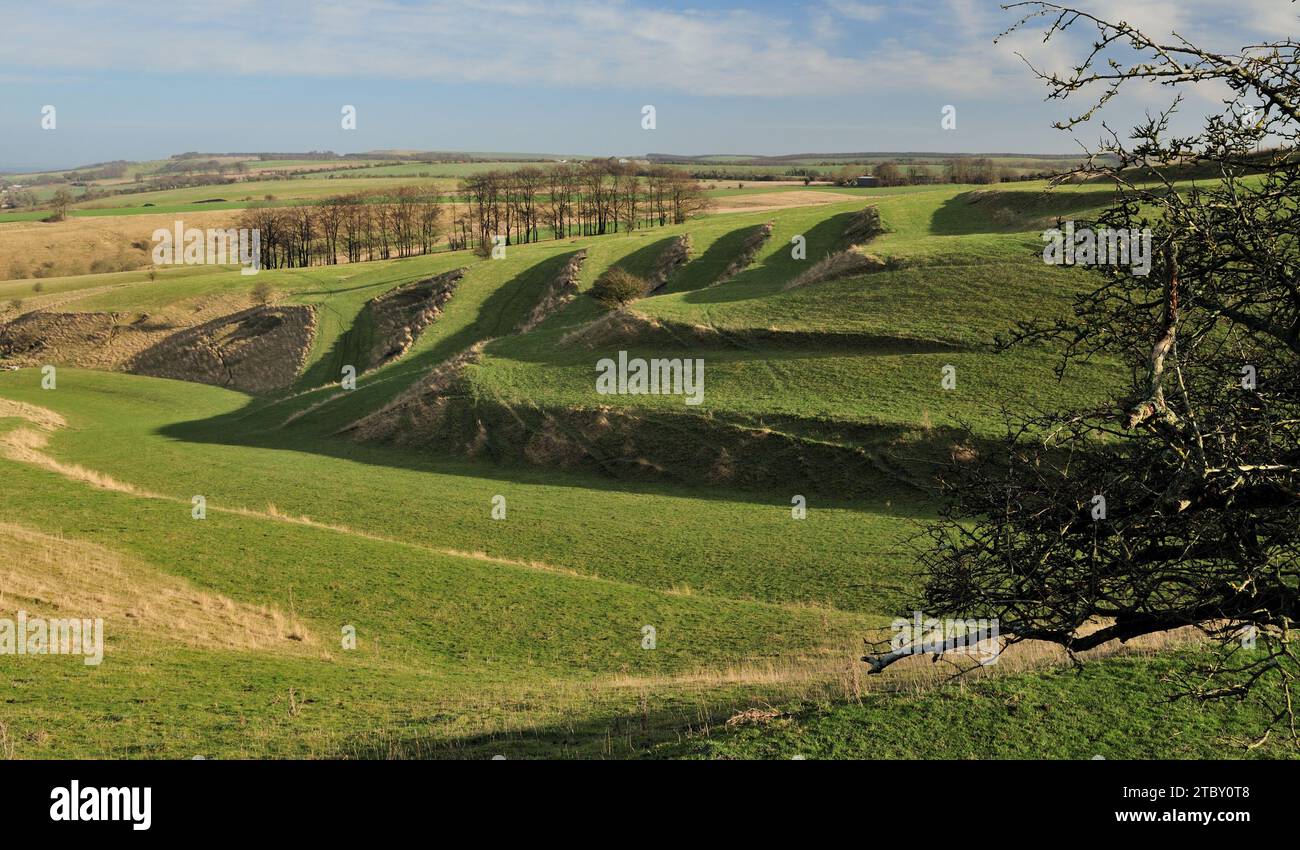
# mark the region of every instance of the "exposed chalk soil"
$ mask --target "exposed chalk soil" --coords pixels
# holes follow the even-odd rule
[[[588,252],[584,249],[575,252],[557,274],[525,320],[516,327],[515,333],[525,333],[533,329],[548,317],[555,314],[575,298],[579,289],[579,275]]]
[[[647,284],[646,295],[650,295],[660,290],[665,286],[676,271],[690,261],[692,248],[690,233],[675,238],[656,260],[655,264],[647,278]]]
[[[365,306],[371,315],[374,326],[373,342],[369,353],[368,368],[376,368],[399,358],[406,353],[423,331],[440,316],[446,304],[450,300],[466,270],[462,268],[400,287],[375,297]]]
[[[268,393],[288,387],[298,376],[307,358],[316,329],[315,310],[307,305],[254,307],[170,336],[127,363],[127,371],[144,375],[213,384],[252,393]]]

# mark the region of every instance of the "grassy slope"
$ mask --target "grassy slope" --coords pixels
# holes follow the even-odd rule
[[[58,402],[72,426],[65,436],[139,453],[122,471],[141,484],[151,471],[172,482],[170,498],[148,498],[102,490],[23,464],[0,460],[7,485],[0,520],[99,543],[240,602],[274,605],[303,619],[326,657],[289,659],[263,653],[214,652],[119,637],[131,624],[109,621],[108,659],[100,669],[85,669],[74,659],[0,658],[6,692],[8,733],[19,738],[19,755],[161,755],[336,754],[354,751],[349,739],[391,726],[431,744],[456,740],[457,732],[445,715],[471,713],[465,724],[476,730],[562,719],[564,713],[582,714],[593,697],[613,700],[597,682],[614,675],[656,677],[755,658],[815,657],[851,643],[867,621],[849,614],[661,590],[608,575],[598,578],[441,552],[425,547],[469,543],[475,532],[499,542],[523,530],[552,545],[559,542],[535,532],[575,506],[561,486],[518,488],[484,480],[467,492],[463,476],[401,473],[351,461],[333,461],[235,448],[228,464],[190,457],[190,472],[138,435],[150,390],[162,387],[165,403],[201,415],[219,412],[210,405],[241,401],[217,389],[64,369],[59,390],[42,395],[25,385],[32,373],[2,375],[4,397]],[[382,540],[257,516],[231,515],[221,509],[239,505],[265,506],[247,490],[259,468],[271,471],[275,495],[327,496],[345,510],[332,519],[394,539]],[[510,495],[510,517],[494,526],[487,516],[490,493],[501,488]],[[334,644],[343,624],[355,625],[361,645],[354,654]],[[189,498],[194,489],[208,497],[208,519],[191,520]],[[90,458],[59,439],[53,451],[88,465],[104,458]],[[641,627],[656,626],[660,640],[654,652],[641,650]],[[489,698],[504,699],[503,710],[480,715],[470,707]],[[361,484],[368,472],[381,475],[384,495]],[[386,520],[396,515],[411,520],[407,534]],[[346,507],[365,503],[376,512],[362,517]],[[442,530],[435,542],[420,534],[422,526]],[[81,381],[102,383],[102,393],[91,392]],[[115,723],[115,736],[102,735],[104,722]],[[524,708],[507,707],[530,692]],[[314,518],[332,513],[317,502]],[[335,466],[335,480],[317,473]],[[295,513],[281,498],[279,512]],[[443,496],[429,487],[442,480]]]
[[[954,428],[968,422],[990,437],[1000,430],[1002,404],[1047,408],[1069,401],[1101,397],[1116,377],[1103,365],[1088,372],[1071,372],[1063,383],[1053,376],[1056,355],[1032,347],[994,355],[988,344],[1020,318],[1064,312],[1083,275],[1045,265],[1035,257],[1037,237],[1013,229],[1028,227],[1040,216],[1034,211],[989,233],[977,230],[984,210],[956,190],[900,193],[875,200],[890,231],[868,248],[903,267],[784,291],[784,285],[812,262],[838,248],[845,225],[862,203],[719,217],[691,230],[696,259],[679,272],[665,293],[634,303],[633,312],[679,326],[696,326],[721,332],[712,343],[675,343],[659,334],[587,345],[564,342],[575,326],[602,313],[586,298],[529,335],[501,339],[488,346],[483,363],[468,370],[476,394],[512,406],[611,407],[678,417],[714,417],[821,439],[826,427],[865,426],[879,431],[865,443],[881,451],[909,431],[911,439],[933,440],[930,428]],[[596,395],[594,363],[625,349],[632,356],[701,358],[706,363],[705,403],[692,409],[677,395]],[[734,245],[763,220],[775,222],[773,234],[753,265],[726,283],[710,285],[724,265],[715,255],[718,244]],[[589,281],[614,260],[634,271],[639,252],[619,261],[617,237],[594,251],[583,278]],[[958,369],[956,390],[941,390],[942,369],[950,364]],[[793,258],[790,246],[795,235],[807,239],[807,261]],[[1022,204],[1030,193],[1009,196]]]
[[[1070,278],[1021,260],[1037,210],[993,223],[954,193],[908,192],[878,201],[891,231],[872,250],[912,260],[915,267],[780,293],[794,269],[788,237],[806,233],[812,259],[834,244],[841,217],[861,204],[715,217],[677,228],[511,248],[504,262],[449,255],[361,266],[265,273],[286,299],[319,306],[322,326],[300,391],[329,378],[349,355],[349,332],[365,300],[392,286],[465,264],[470,269],[446,311],[404,359],[362,377],[360,388],[284,426],[288,414],[336,395],[332,387],[266,400],[195,384],[61,368],[58,391],[41,391],[35,370],[0,374],[0,396],[58,410],[70,425],[52,436],[49,453],[164,496],[160,500],[104,490],[2,458],[6,487],[0,519],[96,542],[234,599],[293,611],[320,640],[314,655],[213,651],[160,642],[118,640],[109,625],[110,658],[101,668],[0,657],[17,755],[512,755],[787,755],[1074,755],[1073,746],[1043,744],[1073,723],[1110,721],[1115,755],[1231,753],[1214,734],[1189,747],[1154,745],[1139,730],[1168,742],[1172,730],[1233,730],[1246,716],[1172,714],[1160,725],[1137,699],[1159,694],[1158,661],[1106,662],[1090,669],[1135,683],[1104,713],[1094,706],[1104,689],[1053,676],[1014,676],[993,686],[1030,702],[1048,694],[1064,708],[1026,725],[999,725],[992,716],[961,732],[954,718],[987,708],[989,698],[943,691],[907,701],[877,695],[865,708],[843,704],[836,677],[853,668],[858,634],[893,615],[913,588],[904,540],[931,508],[901,488],[858,500],[813,499],[806,521],[791,520],[788,494],[627,482],[573,472],[499,465],[330,438],[332,431],[388,400],[432,366],[481,339],[499,338],[472,379],[488,392],[560,405],[590,403],[591,355],[558,348],[557,337],[602,312],[586,297],[524,337],[509,335],[570,251],[587,247],[582,287],[615,262],[643,274],[671,236],[690,231],[697,260],[680,273],[669,293],[637,307],[669,322],[709,324],[738,333],[764,327],[943,340],[968,348],[950,355],[807,348],[709,351],[708,403],[732,414],[917,426],[922,416],[974,417],[1012,390],[1046,402],[1099,388],[1096,376],[1061,391],[1040,380],[1049,358],[1032,352],[1008,366],[975,346],[1003,321],[1068,297]],[[260,279],[207,270],[202,274],[164,274],[77,302],[76,309],[139,310]],[[679,730],[717,722],[757,700],[806,702],[809,690],[836,701],[828,713],[800,715],[792,724],[681,746]],[[769,219],[778,226],[755,266],[724,286],[707,288],[736,234]],[[346,526],[369,536],[222,511],[228,507],[265,513],[271,503],[276,513]],[[897,703],[908,718],[884,739],[855,733],[866,717],[877,729]],[[959,364],[959,393],[937,390],[939,360]],[[342,623],[358,627],[358,651],[336,649]],[[783,665],[781,674],[725,675],[726,668]],[[189,499],[207,497],[209,519],[190,520]],[[644,624],[659,628],[659,649],[639,648]],[[490,499],[507,496],[508,519],[490,520]],[[821,690],[788,673],[808,668]],[[472,552],[551,568],[486,560]]]
[[[1189,657],[1114,658],[1075,670],[1055,670],[1004,677],[917,694],[871,694],[858,701],[784,705],[767,711],[780,714],[766,721],[698,731],[682,741],[656,746],[653,754],[663,758],[760,759],[1092,759],[1163,759],[1276,758],[1288,755],[1285,747],[1245,748],[1266,718],[1257,704],[1233,701],[1199,704],[1186,699],[1170,703],[1167,676],[1188,672]]]
[[[504,557],[553,563],[587,574],[633,581],[646,586],[773,601],[830,602],[855,611],[878,611],[881,592],[902,590],[892,553],[920,513],[906,501],[893,507],[813,503],[809,519],[800,525],[791,520],[788,494],[760,500],[750,493],[700,492],[669,486],[649,487],[544,469],[518,469],[300,435],[288,429],[262,437],[255,446],[230,444],[232,420],[221,417],[238,411],[247,398],[221,389],[178,382],[61,369],[58,391],[40,392],[35,369],[0,376],[5,397],[45,406],[69,417],[73,427],[53,436],[54,454],[186,502],[199,493],[215,505],[260,509],[270,502],[286,513],[365,529],[422,545],[480,551]],[[495,523],[488,517],[492,495],[507,496],[511,520]],[[852,588],[843,586],[844,563],[873,578]],[[209,425],[175,426],[190,416]],[[184,433],[181,441],[166,430]]]

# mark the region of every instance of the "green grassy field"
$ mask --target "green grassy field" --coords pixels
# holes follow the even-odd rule
[[[711,216],[668,228],[511,246],[501,261],[455,252],[402,260],[240,275],[235,269],[184,269],[45,280],[48,293],[78,295],[59,310],[147,314],[269,283],[279,304],[313,306],[317,329],[295,385],[260,397],[210,385],[59,366],[57,389],[43,389],[38,368],[0,372],[1,580],[27,590],[0,595],[0,611],[56,612],[95,598],[104,609],[107,654],[98,668],[74,658],[0,656],[0,754],[15,757],[650,757],[655,758],[1236,757],[1260,718],[1250,706],[1166,706],[1167,675],[1196,659],[1196,646],[1096,658],[1079,673],[1047,661],[1008,666],[976,681],[948,685],[908,670],[867,678],[859,658],[863,638],[901,614],[918,588],[911,537],[936,511],[930,478],[967,422],[981,439],[997,434],[1001,404],[1050,406],[1104,396],[1119,377],[1106,361],[1057,382],[1052,351],[1031,348],[996,355],[988,342],[1017,319],[1063,311],[1087,274],[1044,266],[1038,232],[1057,213],[1075,214],[1106,202],[1095,190],[1065,190],[1044,201],[1035,189],[928,188],[924,191],[861,191],[854,202]],[[339,389],[343,367],[361,362],[374,332],[367,303],[398,286],[463,267],[465,274],[439,316],[398,360],[360,374],[356,390]],[[705,361],[704,404],[688,407],[679,396],[597,395],[595,362],[618,351]],[[887,231],[864,248],[888,263],[879,270],[786,290],[800,271],[842,245],[844,227],[868,202],[877,205]],[[692,255],[661,291],[613,317],[584,292],[610,267],[649,275],[672,240],[689,234]],[[575,253],[585,250],[575,296],[526,333],[516,332]],[[88,553],[117,565],[104,586],[89,569],[59,583],[32,565]],[[428,408],[401,408],[445,363],[471,350],[480,352]],[[342,430],[396,402],[409,418],[391,437],[361,440]],[[773,232],[746,267],[718,281],[747,239],[769,221]],[[290,624],[271,638],[252,640],[238,623],[251,610]],[[163,584],[187,589],[155,604],[111,602],[126,587],[149,601]],[[585,433],[598,433],[581,462],[562,449]],[[956,366],[957,388],[941,388],[941,369]],[[791,257],[792,237],[806,238],[807,260]],[[1250,755],[1295,755],[1274,741]],[[795,495],[807,497],[807,518],[791,516]],[[193,497],[205,497],[206,519],[192,518]],[[31,291],[0,283],[0,299]],[[356,648],[343,646],[344,627],[355,628]],[[725,722],[755,708],[754,722]]]
[[[447,197],[456,191],[460,178],[443,176],[425,177],[404,176],[400,171],[389,177],[358,177],[355,171],[343,170],[335,177],[302,177],[284,180],[264,180],[125,194],[74,203],[68,214],[75,218],[171,213],[204,212],[244,209],[254,205],[278,207],[315,203],[332,196],[359,193],[377,193],[404,186],[416,186],[436,190]],[[772,192],[801,190],[803,186],[768,186],[762,183],[753,183],[741,188],[722,188],[706,191],[710,196],[722,198]],[[40,221],[50,216],[50,209],[7,211],[0,213],[0,223]]]
[[[470,162],[412,162],[243,159],[247,172],[227,172],[237,182],[143,191],[132,182],[137,174],[146,179],[158,176],[171,160],[128,164],[124,178],[91,181],[79,187],[66,182],[42,184],[31,188],[41,202],[46,204],[60,188],[74,196],[69,212],[72,217],[86,217],[214,211],[242,209],[254,204],[280,206],[319,202],[326,197],[355,193],[376,193],[410,184],[451,194],[465,177],[488,170],[508,170],[525,166],[545,168],[559,158],[484,160]],[[709,176],[714,169],[713,159],[694,164],[669,163],[671,168],[703,175],[711,197],[723,199],[759,193],[805,190],[803,186],[772,185],[771,180],[802,180],[789,172],[793,167],[808,172],[816,179],[830,178],[842,170],[843,164],[813,165],[803,162],[780,165],[731,164],[721,160],[716,163],[729,176],[725,179]],[[1011,173],[1018,174],[1068,167],[1067,160],[1043,160],[1043,165],[1025,169],[1021,160],[994,157],[993,161]],[[834,187],[835,191],[891,195],[899,193],[947,191],[954,187],[922,185],[864,190]],[[50,216],[49,208],[0,211],[0,223],[38,221]],[[66,172],[5,176],[8,182],[83,174],[85,169]],[[81,198],[91,188],[120,193],[88,200]],[[942,175],[942,165],[922,166],[936,176]],[[278,172],[302,172],[297,176],[285,177]],[[228,166],[240,160],[226,158]]]
[[[1169,702],[1165,677],[1189,671],[1187,657],[1115,658],[1074,670],[1056,670],[990,679],[974,684],[909,694],[872,694],[853,701],[762,706],[745,722],[709,734],[684,735],[683,741],[657,745],[652,751],[659,758],[760,759],[1070,759],[1199,759],[1267,757],[1246,747],[1265,718],[1256,705],[1236,703],[1202,705],[1189,701]],[[937,735],[937,727],[961,731],[956,734]]]

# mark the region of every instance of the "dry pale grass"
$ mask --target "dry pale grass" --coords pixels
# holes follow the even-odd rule
[[[0,457],[17,462],[32,465],[94,487],[143,498],[159,500],[190,506],[190,500],[161,494],[120,481],[102,472],[62,461],[45,452],[49,439],[48,434],[30,428],[20,427],[0,434]],[[269,502],[263,510],[207,505],[208,511],[304,526],[420,550],[437,554],[506,566],[519,567],[597,581],[608,581],[597,576],[539,561],[515,559],[490,555],[486,552],[424,546],[338,524],[318,521],[306,516],[285,513]],[[0,417],[18,417],[51,431],[64,426],[65,420],[58,414],[45,408],[0,398]]]
[[[23,419],[41,428],[48,430],[55,430],[66,426],[66,422],[61,415],[48,409],[18,401],[14,401],[0,397],[0,418],[16,418]]]
[[[528,317],[515,328],[514,333],[520,334],[529,332],[574,299],[578,291],[578,277],[587,256],[587,250],[583,249],[576,252],[566,263],[548,285],[546,290],[531,311]]]
[[[365,745],[361,752],[394,758],[430,757],[457,751],[464,743],[490,736],[504,744],[528,741],[542,729],[580,731],[583,716],[608,710],[625,721],[609,720],[605,753],[615,755],[614,740],[619,739],[624,753],[643,746],[635,730],[639,713],[642,733],[668,715],[674,728],[688,727],[687,735],[708,735],[712,727],[784,722],[782,704],[828,700],[858,701],[870,693],[917,695],[948,685],[1058,666],[1066,662],[1065,653],[1051,644],[1025,643],[1008,648],[996,665],[977,668],[954,683],[957,667],[948,662],[932,663],[927,656],[899,662],[882,675],[870,676],[859,659],[863,646],[844,643],[815,652],[659,676],[603,675],[590,679],[554,678],[539,684],[481,683],[471,696],[443,697],[441,710],[425,734],[412,736],[408,725],[383,726],[360,738],[321,740],[320,755],[333,757]],[[1110,644],[1082,656],[1085,660],[1115,655],[1149,655],[1199,639],[1193,630],[1132,641],[1128,645]]]
[[[447,707],[446,719],[426,741],[411,738],[403,728],[377,731],[380,739],[392,734],[390,758],[407,758],[445,752],[449,741],[493,735],[505,742],[515,738],[526,740],[542,728],[561,726],[574,727],[571,710],[567,715],[555,706],[615,707],[621,712],[634,699],[648,724],[651,715],[669,711],[696,733],[706,734],[713,725],[763,724],[782,721],[784,713],[774,707],[786,702],[857,701],[870,694],[920,695],[948,685],[1060,666],[1067,662],[1067,655],[1055,645],[1025,642],[1006,649],[997,664],[986,667],[958,661],[952,652],[937,664],[924,655],[897,663],[884,674],[870,676],[861,660],[862,644],[841,644],[782,658],[754,660],[721,667],[654,676],[606,675],[590,679],[552,679],[544,685],[483,684],[469,702]],[[1116,655],[1149,655],[1199,639],[1193,630],[1132,641],[1125,645],[1113,643],[1080,656],[1086,660]],[[969,671],[954,681],[961,669]],[[610,735],[627,735],[611,729]]]
[[[745,725],[765,725],[786,715],[785,713],[770,706],[760,708],[752,708],[736,713],[725,722],[725,726],[732,728]]]
[[[637,312],[627,307],[607,313],[601,317],[564,333],[557,344],[562,348],[580,344],[588,350],[601,346],[613,344],[660,331],[663,327],[659,321]]]
[[[306,360],[317,329],[316,308],[304,305],[268,306],[259,305],[237,313],[224,315],[210,322],[178,332],[168,332],[162,340],[121,365],[125,370],[137,374],[211,384],[253,393],[265,393],[289,386],[300,372]]]
[[[657,257],[654,266],[646,280],[645,296],[652,294],[665,286],[674,273],[691,259],[692,249],[692,238],[688,233],[674,238],[669,246]]]
[[[0,525],[0,613],[12,617],[19,609],[44,616],[103,618],[110,643],[122,636],[141,636],[207,649],[302,653],[320,644],[303,624],[273,608],[239,603],[93,544],[70,539],[11,524]]]
[[[132,485],[118,481],[109,475],[74,464],[65,463],[44,452],[48,442],[48,436],[43,432],[21,427],[0,434],[0,455],[10,460],[36,466],[97,488],[151,498],[165,498],[157,494],[150,493]]]
[[[731,686],[755,687],[771,698],[839,698],[855,699],[872,692],[924,693],[955,679],[968,682],[994,676],[1004,676],[1062,666],[1072,662],[1066,652],[1059,645],[1038,641],[1024,641],[1005,646],[994,663],[982,667],[975,656],[949,651],[936,663],[930,655],[915,655],[893,664],[882,674],[870,675],[860,657],[864,654],[862,645],[828,646],[817,652],[740,663],[723,668],[703,669],[662,676],[610,676],[596,681],[591,687],[597,690],[693,690],[703,693]],[[1126,644],[1115,641],[1076,656],[1081,662],[1115,656],[1147,656],[1204,641],[1203,634],[1191,627],[1131,640]]]
[[[725,197],[718,199],[716,207],[710,211],[714,213],[753,212],[784,209],[794,207],[814,206],[861,200],[861,196],[842,193],[815,191],[790,191],[786,192],[757,193],[740,196]]]
[[[717,286],[728,281],[751,265],[761,249],[771,237],[775,222],[769,221],[760,226],[753,235],[747,238],[738,253],[719,276],[707,286]]]
[[[1065,664],[1069,659],[1064,650],[1051,643],[1024,641],[1004,648],[996,664],[983,667],[957,653],[946,653],[940,663],[932,663],[930,656],[918,655],[895,663],[885,674],[870,676],[860,660],[863,646],[828,646],[810,653],[661,676],[613,676],[586,683],[556,682],[554,687],[601,693],[633,688],[642,690],[668,688],[705,692],[730,686],[758,686],[769,694],[785,696],[845,696],[855,699],[870,691],[924,691],[961,674],[968,680]],[[272,503],[262,510],[208,506],[208,510],[312,527],[450,556],[562,574],[594,581],[609,580],[546,563],[498,557],[483,552],[421,546],[344,526],[284,513]],[[187,505],[188,501],[145,491],[92,470],[58,461],[42,452],[47,438],[43,433],[21,428],[0,436],[0,452],[10,459],[33,464],[94,486]],[[1080,655],[1084,660],[1118,654],[1148,654],[1200,640],[1199,631],[1185,629],[1122,643],[1114,642]],[[50,428],[60,427],[64,420],[56,413],[36,406],[0,399],[0,415],[18,416]],[[676,592],[686,594],[689,590],[675,588]]]
[[[131,284],[109,284],[67,291],[53,292],[27,292],[24,284],[9,281],[4,288],[4,298],[17,298],[22,304],[16,308],[8,302],[0,306],[0,320],[7,321],[29,312],[40,310],[56,310],[80,300],[100,295]],[[5,271],[0,267],[0,273]]]
[[[408,421],[425,421],[434,416],[446,393],[459,379],[462,371],[466,366],[479,362],[484,348],[491,340],[480,340],[468,348],[432,367],[421,380],[399,394],[385,406],[340,430],[340,434],[346,433],[356,440],[377,440],[392,436],[402,430],[409,430]]]
[[[479,550],[462,550],[440,547],[423,546],[357,529],[341,524],[322,522],[303,515],[296,516],[285,513],[272,503],[268,503],[263,511],[244,508],[229,508],[208,506],[208,510],[260,519],[266,519],[320,529],[385,543],[395,544],[443,555],[501,565],[519,567],[592,580],[604,580],[593,575],[539,561],[508,558],[492,555]],[[173,499],[179,503],[184,500]]]
[[[334,401],[347,395],[347,391],[340,391],[330,395],[323,399],[315,402],[293,413],[284,420],[279,427],[286,427],[298,419],[315,411],[322,407],[331,403]]]
[[[828,255],[785,285],[782,290],[788,290],[804,286],[876,271],[886,267],[886,262],[880,258],[851,248]]]
[[[803,186],[808,185],[829,187],[834,185],[831,181],[823,180],[813,180],[809,185],[801,178],[782,180],[728,180],[710,179],[700,180],[706,190],[725,190],[735,188],[739,183],[743,187],[760,187],[765,188],[783,186]]]
[[[240,210],[112,216],[72,217],[64,221],[50,223],[31,221],[0,223],[0,279],[33,278],[42,267],[46,276],[67,276],[144,267],[150,265],[151,237],[156,228],[173,228],[175,220],[183,220],[186,227],[212,228],[232,226]]]

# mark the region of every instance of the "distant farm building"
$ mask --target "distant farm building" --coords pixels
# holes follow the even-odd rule
[[[855,181],[855,185],[858,187],[879,187],[879,181],[877,177],[863,175],[865,176],[858,176]]]

